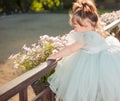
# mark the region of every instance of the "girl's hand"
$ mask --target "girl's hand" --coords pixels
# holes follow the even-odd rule
[[[56,60],[55,56],[53,55],[52,55],[48,57],[47,60]]]
[[[46,59],[49,60],[54,60],[58,61],[62,59],[63,58],[57,58],[56,55],[54,55],[54,54],[50,56]]]

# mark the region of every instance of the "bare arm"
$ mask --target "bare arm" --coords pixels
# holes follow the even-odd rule
[[[50,59],[55,59],[64,57],[69,55],[74,52],[83,47],[83,44],[78,43],[80,42],[76,42],[71,45],[65,47],[65,48],[54,54],[47,58]]]

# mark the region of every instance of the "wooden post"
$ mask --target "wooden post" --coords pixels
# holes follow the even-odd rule
[[[19,101],[28,101],[28,99],[27,88],[23,89],[23,90],[19,92]]]

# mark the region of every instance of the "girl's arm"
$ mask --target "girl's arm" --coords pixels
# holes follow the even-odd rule
[[[78,43],[80,42],[76,42],[70,45],[65,47],[65,48],[54,54],[47,58],[50,59],[54,59],[61,58],[67,56],[76,51],[84,46],[85,45]]]

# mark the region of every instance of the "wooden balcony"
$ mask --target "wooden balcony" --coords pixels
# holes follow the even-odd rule
[[[46,73],[50,72],[51,71],[56,67],[57,63],[57,61],[55,60],[50,60],[52,61],[47,61],[31,70],[25,73],[13,80],[9,82],[1,88],[0,89],[0,101],[6,101],[10,99],[10,98],[14,96],[18,93],[19,93],[19,99],[16,101],[28,101],[28,97],[29,97],[27,90],[28,92],[28,86],[32,85],[32,84],[40,78],[46,75]],[[32,99],[32,101],[55,101],[54,93],[50,90],[49,86],[47,84],[43,90]],[[120,19],[118,20],[117,20],[105,27],[104,29],[108,31],[112,30],[113,28],[119,24],[120,24]]]
[[[0,101],[6,101],[13,97],[14,96],[18,93],[19,93],[19,99],[16,101],[28,101],[28,98],[29,96],[27,92],[28,88],[28,86],[32,85],[32,84],[40,78],[44,76],[47,73],[51,71],[56,67],[57,63],[57,61],[53,60],[49,61],[47,61],[31,70],[25,73],[13,80],[9,82],[1,88],[0,89]],[[47,86],[37,95],[35,95],[37,96],[33,98],[32,101],[55,101],[54,94],[50,89],[49,86]]]

